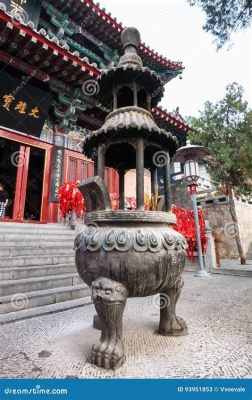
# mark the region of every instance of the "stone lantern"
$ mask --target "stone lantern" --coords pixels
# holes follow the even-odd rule
[[[99,80],[99,99],[105,106],[110,106],[113,110],[107,117],[103,126],[86,138],[84,149],[86,156],[95,160],[95,177],[82,181],[79,187],[85,199],[87,210],[85,218],[86,229],[78,235],[75,242],[77,270],[82,278],[92,289],[92,296],[102,332],[100,342],[92,348],[90,362],[100,367],[117,369],[125,360],[122,332],[122,317],[127,297],[140,297],[160,294],[160,314],[159,333],[163,335],[183,335],[187,333],[186,323],[175,315],[176,303],[183,285],[181,276],[185,262],[185,251],[187,244],[184,238],[171,227],[177,222],[171,211],[170,168],[170,160],[177,150],[177,139],[169,133],[157,126],[151,113],[152,107],[156,106],[163,94],[163,87],[160,77],[148,68],[143,66],[142,61],[137,52],[140,41],[139,32],[134,28],[128,28],[123,31],[121,36],[124,52],[117,66],[104,71]],[[165,187],[165,208],[163,212],[144,210],[144,168],[151,169],[152,187],[155,188],[157,167],[159,164],[162,157]],[[115,168],[119,174],[119,210],[112,210],[109,194],[104,182],[104,166]],[[125,172],[130,169],[136,169],[136,211],[124,210],[124,180]]]

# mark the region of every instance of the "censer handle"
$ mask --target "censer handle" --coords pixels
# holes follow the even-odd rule
[[[78,186],[78,187],[82,194],[85,200],[86,210],[88,212],[103,210],[112,210],[112,207],[110,198],[109,193],[105,184],[104,180],[98,176],[93,177],[82,181]]]

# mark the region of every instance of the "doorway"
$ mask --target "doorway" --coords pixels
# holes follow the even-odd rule
[[[45,150],[40,148],[27,145],[8,139],[0,137],[0,181],[4,186],[9,196],[9,203],[6,212],[6,219],[22,221],[35,221],[39,222],[41,219],[41,215],[43,199],[43,188],[45,161]]]
[[[15,196],[16,184],[17,172],[19,153],[20,144],[16,142],[5,139],[0,136],[0,181],[4,186],[5,190],[7,191],[9,200],[7,209],[6,210],[6,218],[12,219],[13,217],[14,202]]]
[[[43,149],[31,147],[30,150],[29,164],[28,173],[26,193],[24,212],[24,219],[31,221],[40,221],[42,203],[43,183],[44,168],[45,158],[45,152]]]

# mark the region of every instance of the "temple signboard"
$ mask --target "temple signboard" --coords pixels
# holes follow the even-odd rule
[[[0,1],[6,5],[6,11],[13,17],[15,16],[19,16],[21,22],[27,24],[28,20],[34,23],[34,28],[38,29],[37,28],[41,9],[41,1],[39,0],[2,0]]]
[[[32,77],[28,76],[22,80],[10,75],[3,70],[0,73],[0,79],[1,83],[0,88],[0,126],[8,128],[30,135],[39,137],[48,114],[49,108],[52,102],[52,95],[42,89],[32,85]]]

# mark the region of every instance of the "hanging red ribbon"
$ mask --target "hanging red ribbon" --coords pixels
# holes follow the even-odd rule
[[[183,208],[176,206],[172,206],[172,212],[176,215],[177,219],[177,224],[173,228],[177,231],[181,233],[186,239],[188,243],[187,255],[190,259],[194,260],[194,252],[197,251],[196,233],[193,210]],[[207,239],[205,233],[205,222],[204,213],[203,209],[198,211],[199,219],[200,230],[202,249],[204,255],[206,251]]]
[[[79,218],[80,217],[84,214],[84,213],[86,209],[84,199],[81,193],[78,188],[78,186],[79,182],[66,182],[60,187],[58,196],[60,203],[60,209],[63,216],[65,218],[67,214],[71,212],[75,212]]]

